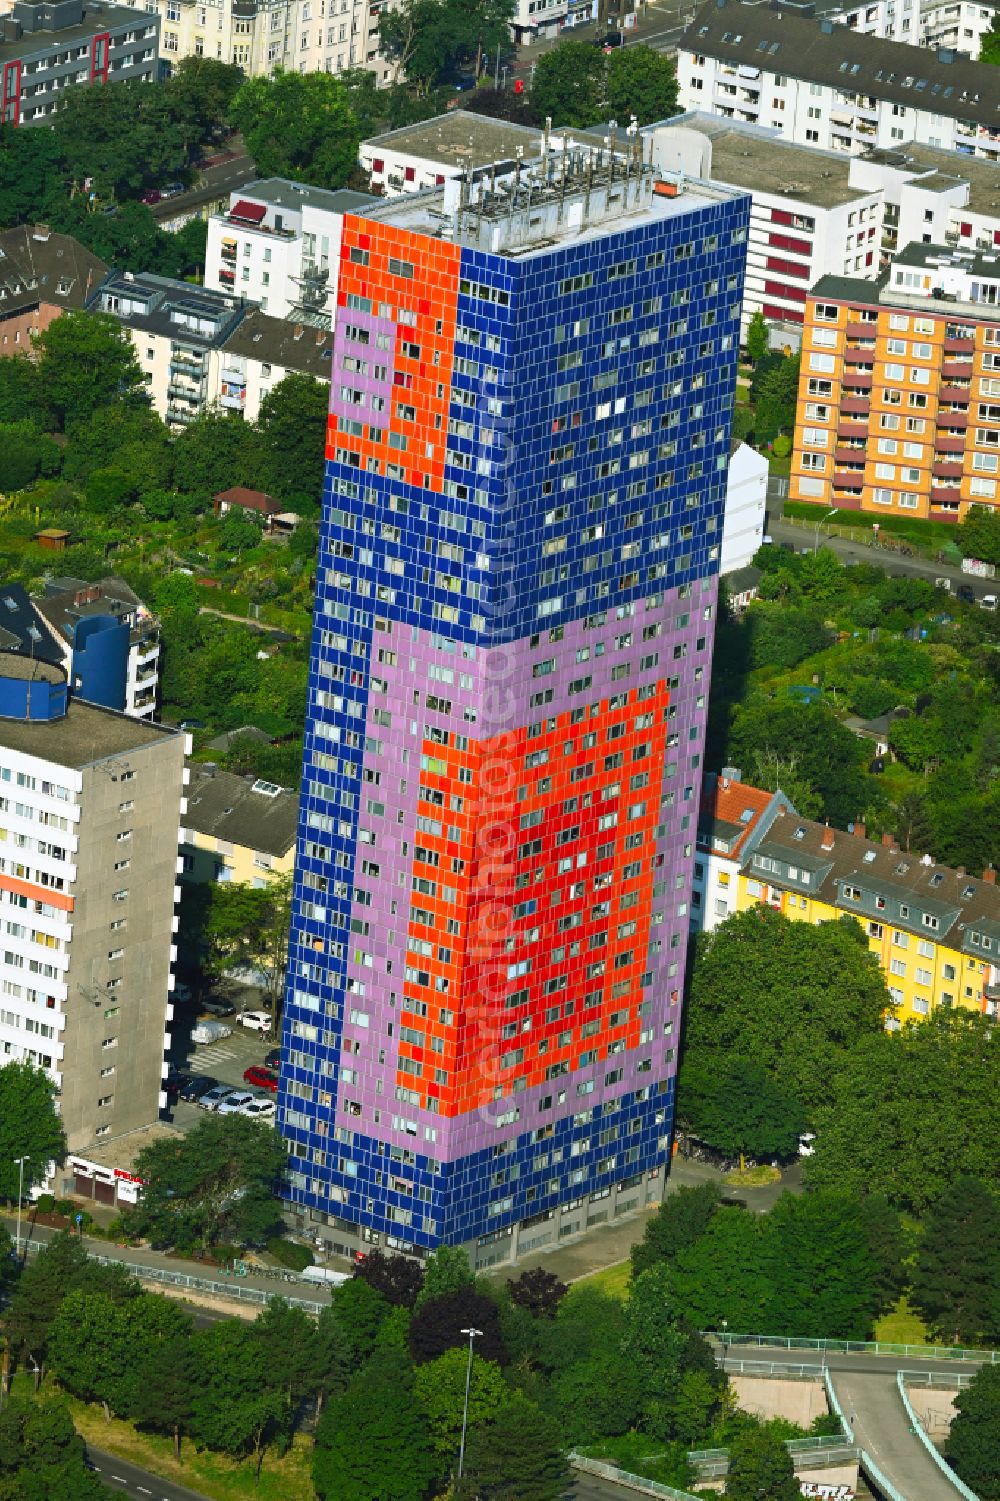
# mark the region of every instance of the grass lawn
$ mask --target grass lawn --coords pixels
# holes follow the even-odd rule
[[[929,1343],[925,1324],[916,1312],[910,1308],[906,1298],[902,1297],[894,1308],[877,1320],[874,1331],[876,1340],[887,1343],[917,1345],[924,1345]]]
[[[631,1260],[626,1260],[607,1267],[580,1279],[575,1285],[597,1288],[606,1293],[623,1299],[627,1297],[631,1270]]]
[[[67,1397],[74,1424],[87,1442],[162,1477],[190,1487],[215,1501],[240,1501],[249,1496],[258,1501],[315,1501],[311,1475],[311,1442],[299,1435],[284,1458],[277,1459],[271,1451],[265,1457],[259,1484],[255,1486],[253,1461],[237,1462],[208,1450],[198,1452],[190,1441],[183,1442],[181,1464],[175,1462],[171,1438],[139,1432],[130,1424],[116,1419],[106,1422],[102,1408]]]
[[[762,1164],[743,1170],[736,1169],[727,1175],[725,1181],[727,1185],[749,1188],[766,1186],[779,1181],[781,1177],[780,1170],[768,1164]]]

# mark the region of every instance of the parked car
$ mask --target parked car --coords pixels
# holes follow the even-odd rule
[[[233,1086],[222,1084],[217,1084],[200,1098],[196,1103],[202,1108],[211,1111],[216,1111],[222,1102],[235,1092]]]
[[[161,201],[162,196],[161,191],[155,188],[151,188],[142,195],[141,201],[148,206],[152,206]]]
[[[218,1081],[211,1076],[192,1075],[188,1083],[182,1086],[179,1092],[179,1098],[187,1102],[199,1103],[202,1097],[217,1086]]]
[[[244,1107],[259,1098],[250,1091],[231,1090],[214,1108],[216,1112],[223,1115],[240,1113]]]
[[[180,1096],[181,1092],[193,1079],[191,1074],[170,1067],[163,1083],[164,1090],[167,1095],[168,1101],[174,1101]]]
[[[961,584],[957,586],[956,594],[958,599],[968,604],[975,604],[975,595],[973,590],[969,584]]]
[[[255,1098],[242,1107],[238,1113],[248,1118],[262,1120],[273,1119],[276,1112],[276,1105],[274,1100]]]
[[[258,1010],[249,1010],[241,1013],[238,1018],[238,1022],[246,1028],[260,1032],[269,1032],[272,1025],[272,1018],[266,1011]]]
[[[166,199],[181,195],[187,191],[186,185],[178,182],[174,182],[164,185],[160,191],[162,198]]]
[[[281,1057],[281,1051],[280,1047],[273,1047],[265,1054],[264,1061],[264,1067],[268,1069],[276,1071],[280,1069]]]
[[[809,1157],[814,1155],[815,1150],[814,1143],[816,1138],[814,1133],[804,1133],[799,1137],[798,1154],[801,1157]]]
[[[979,602],[980,608],[992,612],[996,612],[998,608],[998,598],[996,594],[988,593],[983,596]]]
[[[199,1021],[192,1030],[191,1037],[193,1042],[198,1045],[210,1045],[232,1035],[232,1028],[217,1021]]]
[[[243,1078],[245,1083],[273,1092],[277,1091],[279,1084],[278,1075],[263,1066],[253,1065],[244,1071]]]
[[[235,1007],[229,1002],[222,1000],[207,1000],[202,1003],[202,1011],[216,1017],[228,1017],[235,1014]]]

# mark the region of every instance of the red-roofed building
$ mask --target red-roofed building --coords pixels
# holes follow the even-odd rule
[[[282,512],[283,508],[282,502],[266,493],[239,486],[235,486],[213,496],[213,506],[216,514],[223,516],[232,508],[255,513],[260,516],[266,529],[270,529],[272,518]]]
[[[721,774],[705,774],[697,837],[697,852],[693,875],[691,923],[693,931],[710,931],[737,910],[737,881],[739,870],[749,851],[763,838],[780,812],[796,812],[786,794],[758,789],[742,782],[740,770],[725,767]]]

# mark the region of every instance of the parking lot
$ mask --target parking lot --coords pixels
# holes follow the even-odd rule
[[[173,1039],[168,1061],[177,1068],[189,1073],[209,1076],[221,1083],[244,1087],[243,1074],[250,1066],[262,1064],[266,1053],[275,1045],[271,1035],[249,1030],[236,1024],[236,1016],[221,1018],[200,1016],[194,1006],[178,1006],[175,1011]],[[232,1035],[212,1044],[198,1046],[190,1042],[190,1030],[201,1019],[219,1020],[232,1029]],[[177,1100],[165,1113],[166,1117],[181,1129],[186,1131],[205,1115],[196,1105]],[[246,999],[246,1009],[255,1009],[259,1002],[257,997],[251,993]],[[268,1092],[260,1089],[259,1094],[266,1097]],[[242,1000],[236,1005],[242,1009]]]

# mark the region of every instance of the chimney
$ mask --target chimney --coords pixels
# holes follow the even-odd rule
[[[895,844],[894,837],[891,833],[883,832],[881,838],[881,842],[883,846],[889,849],[893,849]]]
[[[866,826],[864,821],[855,819],[853,826],[853,834],[862,839],[866,839]]]
[[[33,233],[33,239],[43,242],[47,241],[50,234],[50,230],[48,224],[37,223],[34,228]]]
[[[982,879],[987,884],[996,885],[996,872],[995,868],[991,866],[987,866],[983,872]]]
[[[296,325],[294,328],[293,337],[296,341],[301,339],[304,335],[305,329],[303,325]]]
[[[958,877],[965,877],[967,873],[965,866],[957,866],[955,872]]]
[[[831,851],[834,847],[835,840],[834,835],[834,831],[827,825],[824,829],[821,842],[821,849],[824,851]]]

